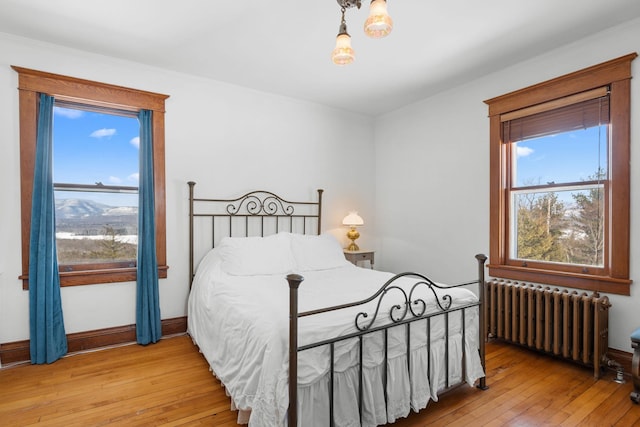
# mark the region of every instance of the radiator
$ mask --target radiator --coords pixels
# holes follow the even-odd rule
[[[593,366],[595,379],[600,378],[600,369],[610,363],[607,353],[608,349],[608,311],[611,305],[608,298],[597,293],[589,294],[582,292],[553,289],[549,287],[508,281],[497,279],[493,279],[487,282],[486,307],[487,323],[489,336],[531,348],[589,366]]]

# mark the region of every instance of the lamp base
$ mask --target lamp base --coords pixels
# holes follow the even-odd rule
[[[347,238],[352,241],[351,242],[350,244],[347,248],[348,251],[358,251],[359,249],[358,245],[354,241],[360,237],[359,233],[353,225],[350,230],[347,233]]]

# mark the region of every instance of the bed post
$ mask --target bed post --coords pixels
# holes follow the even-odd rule
[[[485,374],[479,381],[478,388],[485,390],[489,388],[486,384],[486,365],[485,361],[486,349],[486,340],[487,328],[486,309],[485,274],[485,264],[487,257],[483,254],[477,254],[476,258],[478,262],[478,280],[480,305],[479,314],[479,350],[482,367]]]
[[[301,283],[304,279],[301,275],[295,274],[288,274],[287,279],[290,290],[290,311],[289,334],[289,396],[288,427],[297,427],[297,352],[298,346],[297,342],[298,334],[297,326],[298,316],[298,289]]]
[[[190,181],[187,183],[189,186],[189,279],[188,283],[190,289],[193,280],[194,272],[194,250],[193,225],[194,219],[193,215],[194,195],[194,187],[196,183],[194,181]]]
[[[319,189],[317,190],[318,194],[318,212],[317,231],[317,235],[321,234],[322,214],[322,201],[323,189]]]

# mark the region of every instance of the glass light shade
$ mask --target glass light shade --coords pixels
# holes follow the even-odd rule
[[[374,38],[381,38],[386,36],[393,30],[393,22],[387,11],[387,7],[386,0],[373,0],[370,5],[370,13],[364,25],[364,30],[367,36]]]
[[[339,33],[336,39],[336,46],[332,53],[332,59],[335,64],[340,65],[345,65],[349,64],[353,62],[355,57],[355,51],[351,48],[350,37],[347,33]]]
[[[343,225],[352,226],[360,226],[364,225],[364,223],[363,219],[359,216],[357,212],[353,211],[355,212],[350,212],[343,220]]]

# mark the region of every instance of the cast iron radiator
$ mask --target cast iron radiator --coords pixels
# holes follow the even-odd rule
[[[487,282],[486,305],[489,337],[497,338],[593,367],[596,380],[600,377],[600,368],[618,364],[608,358],[608,312],[611,305],[608,298],[599,294],[555,289],[545,286],[494,279]]]

